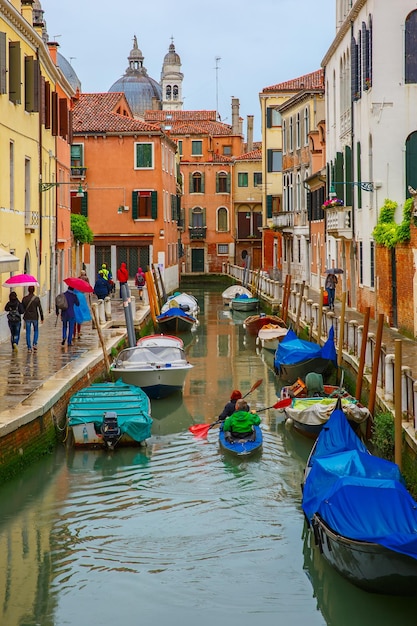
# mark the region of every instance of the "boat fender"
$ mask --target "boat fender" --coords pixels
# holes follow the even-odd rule
[[[289,417],[285,420],[285,426],[289,431],[293,426],[293,419]]]

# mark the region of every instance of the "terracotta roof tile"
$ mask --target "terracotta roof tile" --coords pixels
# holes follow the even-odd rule
[[[281,91],[299,91],[305,89],[315,89],[324,87],[324,69],[320,69],[297,78],[264,88],[261,93]]]
[[[239,156],[234,159],[235,161],[254,160],[262,160],[262,151],[261,149],[257,149]]]
[[[87,133],[148,132],[157,132],[161,130],[158,126],[133,118],[131,111],[123,93],[104,93],[80,94],[79,100],[75,103],[73,113],[73,133]],[[115,111],[120,107],[127,111],[130,115],[121,115]]]
[[[181,121],[217,121],[216,111],[202,110],[198,111],[180,110],[149,110],[144,112],[144,120],[150,122],[160,122]]]
[[[232,135],[232,126],[228,124],[218,121],[216,111],[172,111],[150,110],[145,112],[144,117],[146,121],[160,124],[166,133],[172,136],[191,135],[210,135],[225,136]]]

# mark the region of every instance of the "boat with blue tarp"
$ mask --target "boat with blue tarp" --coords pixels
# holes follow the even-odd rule
[[[281,379],[291,384],[295,382],[298,378],[304,378],[310,372],[315,372],[323,375],[324,379],[328,377],[335,371],[337,364],[337,356],[334,341],[334,329],[332,325],[329,331],[328,338],[323,346],[306,340],[299,339],[294,331],[290,329],[285,336],[280,342],[274,356],[274,368],[277,375]]]
[[[73,442],[76,447],[98,447],[113,448],[117,446],[132,445],[141,445],[150,437],[152,424],[150,399],[140,387],[124,383],[121,379],[114,382],[97,383],[76,392],[70,399],[67,411],[67,427],[72,433]]]
[[[394,595],[417,595],[417,503],[408,492],[399,468],[396,464],[372,455],[350,426],[341,408],[337,407],[323,428],[313,448],[306,466],[303,487],[302,507],[318,548],[326,560],[343,576],[355,585],[370,592]]]

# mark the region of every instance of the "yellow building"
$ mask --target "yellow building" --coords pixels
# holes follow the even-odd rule
[[[70,131],[68,103],[73,92],[72,88],[54,63],[42,35],[44,31],[43,12],[33,7],[33,0],[0,0],[0,161],[2,165],[0,171],[0,286],[13,272],[33,274],[39,282],[39,292],[44,308],[49,310],[51,287],[55,279],[56,215],[56,187],[51,185],[47,192],[45,183],[56,183],[56,149],[57,137],[69,138]],[[4,307],[8,299],[9,289],[0,287],[0,340],[8,336],[8,330]],[[20,299],[24,295],[23,288],[17,288],[17,294]],[[57,89],[58,84],[61,89],[59,96]],[[7,255],[12,254],[18,261]]]

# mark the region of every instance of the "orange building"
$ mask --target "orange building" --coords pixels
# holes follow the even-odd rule
[[[72,180],[81,182],[84,191],[83,198],[73,194],[71,212],[85,215],[94,234],[94,241],[88,273],[93,282],[102,263],[106,262],[114,277],[121,262],[126,262],[132,280],[140,265],[143,269],[157,263],[161,270],[167,291],[177,288],[179,280],[178,261],[178,230],[177,226],[179,202],[177,192],[176,145],[159,126],[133,118],[131,110],[124,94],[118,93],[80,94],[73,111],[73,140],[71,150],[71,164]]]
[[[213,111],[150,110],[145,112],[145,121],[159,124],[177,143],[180,157],[180,170],[182,181],[181,217],[183,256],[181,271],[198,273],[221,272],[224,262],[235,263],[235,223],[233,205],[233,171],[234,157],[241,155],[243,151],[243,138],[239,113],[239,102],[235,97],[232,101],[232,126],[217,120],[217,113]]]

